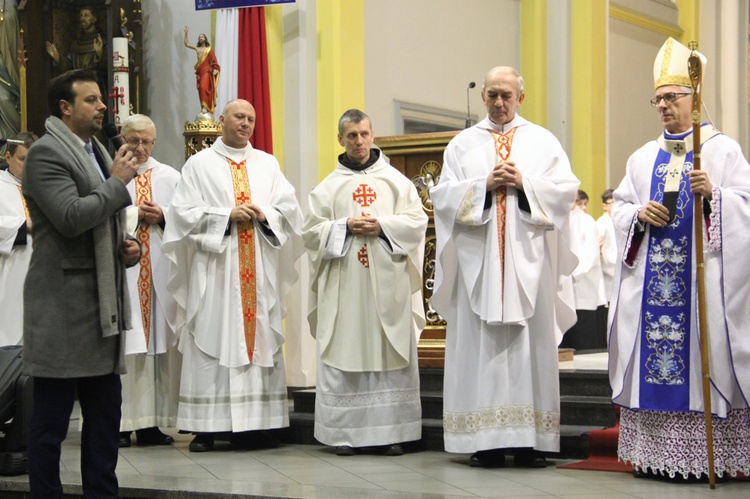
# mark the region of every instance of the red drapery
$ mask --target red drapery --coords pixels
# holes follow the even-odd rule
[[[273,155],[269,78],[264,6],[253,8],[243,8],[239,10],[238,63],[238,97],[247,100],[254,106],[256,113],[256,124],[251,143],[256,148]]]

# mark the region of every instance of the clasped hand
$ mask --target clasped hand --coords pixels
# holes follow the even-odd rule
[[[347,225],[352,234],[373,237],[378,237],[381,233],[381,227],[377,219],[363,212],[360,216],[351,217],[347,219]]]
[[[250,222],[256,220],[260,222],[266,222],[266,217],[262,210],[259,206],[252,203],[243,203],[243,204],[233,207],[230,213],[230,222]]]
[[[509,161],[501,160],[487,177],[486,182],[486,188],[487,192],[492,191],[502,186],[512,187],[523,190],[523,178],[521,172],[516,166],[515,162]]]

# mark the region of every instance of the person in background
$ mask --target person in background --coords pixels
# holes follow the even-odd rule
[[[565,334],[559,346],[563,348],[572,348],[576,350],[590,350],[606,348],[606,323],[599,323],[599,317],[598,308],[606,305],[606,298],[600,260],[599,239],[595,221],[587,212],[589,199],[586,192],[579,189],[571,215],[570,225],[573,238],[573,249],[580,262],[573,273],[573,287],[575,295],[575,301],[577,321]]]
[[[174,441],[172,436],[164,434],[158,427],[175,427],[176,423],[181,357],[177,347],[177,337],[175,333],[176,302],[167,289],[169,261],[161,251],[162,237],[168,215],[168,207],[180,176],[174,168],[159,162],[151,155],[156,141],[156,130],[153,121],[143,114],[129,115],[122,123],[121,136],[136,160],[138,174],[127,186],[133,205],[127,209],[127,231],[140,242],[142,253],[139,263],[126,271],[132,309],[132,329],[126,332],[126,359],[127,374],[122,375],[123,403],[119,447],[131,446],[131,434],[134,429],[138,445],[167,445]]]
[[[24,165],[28,150],[37,138],[33,133],[23,132],[12,138],[22,144],[7,143],[4,159],[9,168],[0,171],[0,284],[0,346],[21,344],[23,335],[23,286],[32,253],[32,224],[22,191],[21,182]]]

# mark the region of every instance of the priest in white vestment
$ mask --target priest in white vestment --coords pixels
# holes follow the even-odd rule
[[[573,285],[577,322],[564,336],[559,346],[563,348],[572,348],[578,351],[585,350],[606,349],[606,313],[600,315],[598,309],[607,305],[600,259],[599,238],[595,220],[588,213],[588,196],[585,191],[578,189],[576,202],[571,213],[570,223],[572,238],[572,248],[580,262],[573,273]]]
[[[604,282],[605,295],[608,303],[611,299],[615,266],[617,258],[617,247],[615,237],[615,232],[611,214],[614,201],[612,189],[606,189],[602,195],[602,205],[604,212],[596,221],[596,225],[600,240],[600,259]]]
[[[700,126],[701,169],[693,169],[692,91],[687,70],[690,50],[670,37],[660,49],[654,65],[655,98],[650,101],[658,110],[664,133],[635,152],[628,160],[625,177],[614,193],[613,217],[619,254],[610,314],[610,343],[609,370],[614,402],[622,407],[618,451],[619,458],[634,465],[639,476],[665,475],[680,479],[699,479],[709,474],[705,425],[697,303],[696,258],[696,237],[702,237],[705,284],[705,316],[707,324],[713,429],[714,471],[720,477],[750,474],[750,339],[749,332],[750,260],[750,167],[737,143],[708,124]],[[693,213],[696,193],[703,198],[702,234],[695,234]]]
[[[422,268],[427,217],[422,208],[419,196],[412,182],[386,162],[380,150],[372,148],[373,134],[369,116],[354,108],[345,113],[339,121],[339,142],[345,149],[335,170],[311,192],[303,233],[310,261],[311,283],[309,319],[318,354],[314,435],[319,442],[336,447],[337,455],[351,455],[360,447],[382,446],[386,455],[403,454],[401,443],[421,438],[421,407],[416,343],[425,323],[422,299]]]
[[[248,436],[245,432],[289,426],[288,408],[282,347],[284,340],[282,321],[285,313],[284,298],[297,278],[295,262],[303,250],[300,236],[302,217],[293,187],[283,175],[275,157],[252,147],[249,142],[255,123],[255,110],[249,102],[238,99],[227,104],[220,118],[223,129],[222,136],[210,147],[188,158],[171,204],[161,251],[171,260],[168,289],[175,295],[180,350],[183,356],[177,423],[178,428],[198,433],[190,446],[192,452],[212,451],[217,433],[231,432],[234,441],[255,445],[262,436],[258,431]]]
[[[156,139],[155,124],[146,115],[129,115],[122,123],[121,135],[134,155],[138,166],[138,175],[126,185],[134,204],[126,208],[128,233],[139,240],[141,247],[141,258],[138,264],[126,270],[130,296],[133,328],[125,333],[125,360],[127,371],[121,378],[123,396],[120,438],[120,447],[130,447],[131,433],[135,431],[138,445],[166,445],[174,441],[173,437],[160,431],[158,427],[175,427],[181,362],[175,331],[176,302],[167,288],[169,261],[162,253],[161,243],[170,203],[180,176],[174,168],[159,162],[151,156]]]
[[[472,453],[470,466],[504,466],[506,450],[515,449],[516,466],[546,467],[544,459],[537,451],[559,451],[560,420],[557,348],[563,334],[576,321],[571,275],[578,262],[571,248],[569,219],[579,183],[559,142],[550,132],[522,118],[516,111],[524,99],[523,80],[514,68],[496,67],[486,75],[481,95],[489,115],[476,125],[459,133],[447,146],[440,181],[430,192],[434,208],[437,240],[436,275],[432,306],[447,320],[444,399],[444,439],[447,452]]]
[[[21,177],[28,149],[36,139],[36,135],[24,131],[13,138],[21,144],[7,143],[5,158],[9,169],[0,170],[0,346],[22,345],[23,333],[23,287],[32,252],[31,221],[21,189]]]

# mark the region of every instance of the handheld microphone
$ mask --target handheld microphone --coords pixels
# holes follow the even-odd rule
[[[115,154],[122,147],[123,143],[122,138],[116,126],[112,123],[105,123],[103,126],[103,130],[108,139],[109,139],[115,148]],[[134,173],[134,178],[138,176],[137,172]]]
[[[465,128],[469,128],[472,124],[470,108],[469,94],[469,90],[476,87],[476,83],[472,81],[468,85],[466,92],[467,100],[467,118],[465,124]]]
[[[24,145],[24,141],[20,140],[12,139],[0,139],[0,146],[2,146],[6,144],[19,145]]]
[[[123,142],[119,132],[116,126],[112,123],[105,123],[103,126],[104,133],[111,142],[115,148],[115,151],[119,150],[122,146]]]

